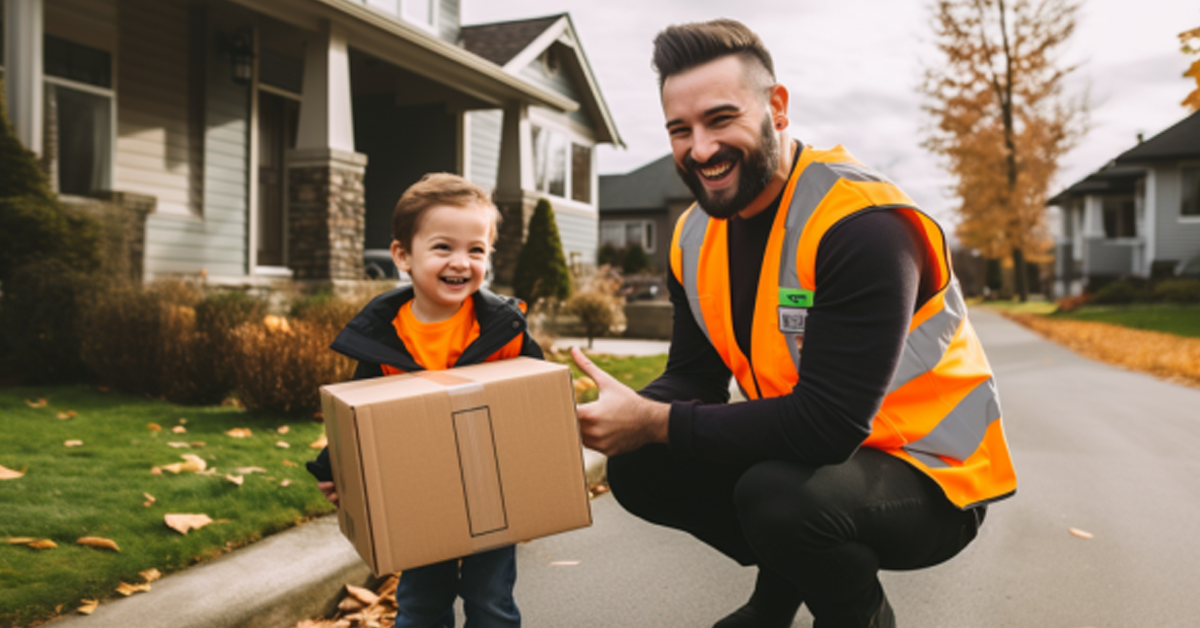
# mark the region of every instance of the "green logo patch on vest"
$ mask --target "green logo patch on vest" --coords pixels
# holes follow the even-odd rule
[[[786,288],[780,287],[778,292],[779,296],[779,305],[784,307],[807,308],[812,307],[814,296],[814,291],[798,288]]]

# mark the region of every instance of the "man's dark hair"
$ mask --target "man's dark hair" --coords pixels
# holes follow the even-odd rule
[[[692,23],[669,26],[658,34],[654,42],[653,66],[658,73],[660,89],[668,77],[728,55],[738,55],[746,64],[757,64],[768,73],[773,84],[775,76],[773,62],[770,54],[757,34],[740,22],[727,19],[718,19],[707,22]]]

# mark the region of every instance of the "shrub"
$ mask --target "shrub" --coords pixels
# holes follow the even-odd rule
[[[14,370],[28,383],[56,383],[82,380],[87,371],[81,356],[81,333],[77,324],[82,314],[87,312],[86,297],[91,281],[88,275],[56,258],[22,265],[3,282],[3,296],[0,308],[0,334]]]
[[[623,272],[627,275],[637,274],[646,270],[650,267],[650,259],[641,245],[634,244],[627,248],[622,266]]]
[[[354,361],[327,348],[342,327],[301,320],[269,316],[262,320],[242,325],[234,331],[236,360],[233,370],[237,383],[236,394],[247,409],[295,413],[316,412],[320,407],[319,386],[347,380],[353,375]]]
[[[551,206],[547,200],[540,199],[530,220],[528,234],[519,254],[514,272],[513,285],[514,295],[531,304],[536,304],[541,298],[564,300],[571,295],[571,277],[562,249],[561,241]]]
[[[262,319],[266,312],[266,303],[243,292],[233,291],[218,291],[204,297],[195,307],[195,342],[194,349],[198,370],[190,380],[194,383],[186,393],[172,400],[182,403],[210,404],[220,402],[234,390],[236,383],[234,372],[237,360],[234,331],[244,324]]]
[[[1117,281],[1108,284],[1099,289],[1093,297],[1093,302],[1097,304],[1128,304],[1134,302],[1137,298],[1138,294],[1136,288],[1127,282],[1121,281]]]
[[[623,258],[621,250],[610,243],[605,243],[597,250],[597,266],[602,266],[606,265],[615,267],[623,265]]]
[[[367,303],[363,300],[355,300],[337,297],[329,293],[321,293],[316,295],[302,298],[292,305],[289,312],[290,317],[324,326],[335,326],[339,330],[347,324],[362,308]]]
[[[1153,288],[1153,295],[1156,300],[1177,303],[1200,303],[1200,279],[1168,279],[1160,282]]]
[[[619,333],[623,331],[626,323],[623,310],[623,300],[616,294],[621,285],[620,277],[609,267],[603,266],[592,276],[583,289],[578,291],[565,302],[567,312],[573,314],[579,318],[588,339],[588,347],[592,348],[593,338],[610,333]]]

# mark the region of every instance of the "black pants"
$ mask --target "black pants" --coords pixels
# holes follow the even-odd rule
[[[947,500],[938,486],[929,478],[897,457],[864,447],[843,464],[811,467],[784,461],[764,461],[748,467],[730,467],[674,456],[665,445],[652,445],[608,460],[608,477],[613,494],[624,508],[647,521],[686,531],[743,565],[760,565],[793,582],[820,626],[863,625],[884,599],[877,575],[878,569],[907,570],[929,567],[953,557],[974,538],[983,517],[983,508],[962,511]]]

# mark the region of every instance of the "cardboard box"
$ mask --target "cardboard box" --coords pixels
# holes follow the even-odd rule
[[[340,507],[338,513],[341,530],[376,575],[408,569],[592,524],[569,368],[526,357],[440,371],[414,373],[332,385],[321,388],[323,410]]]

